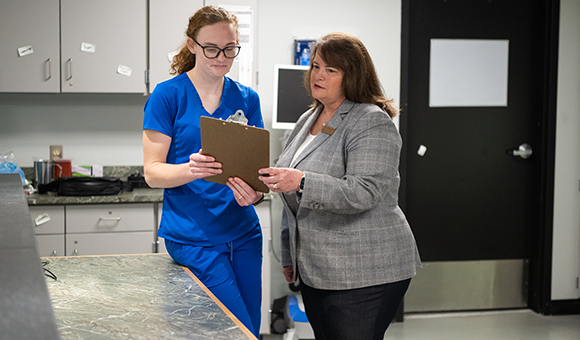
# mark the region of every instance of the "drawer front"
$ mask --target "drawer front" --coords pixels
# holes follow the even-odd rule
[[[65,231],[65,211],[64,206],[29,206],[30,213],[33,224],[35,228],[35,234],[63,234]],[[35,220],[40,216],[45,214],[51,219],[47,222],[36,226]],[[44,218],[44,220],[48,220],[48,218]],[[62,253],[59,255],[63,255]]]
[[[102,204],[88,205],[66,206],[66,225],[67,233],[88,233],[138,231],[152,231],[154,228],[154,211],[152,202],[139,204]]]
[[[36,235],[37,247],[40,257],[59,256],[65,256],[65,237],[64,233],[59,235]]]
[[[126,254],[144,254],[153,252],[153,230],[146,232],[105,233],[66,234],[66,256],[99,255]]]

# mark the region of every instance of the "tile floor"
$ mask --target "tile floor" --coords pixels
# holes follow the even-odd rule
[[[471,313],[414,314],[407,314],[403,323],[393,323],[386,333],[385,340],[575,340],[580,339],[580,315],[552,316],[542,316],[530,310],[514,310],[493,312]],[[283,340],[283,335],[264,335],[261,340]]]

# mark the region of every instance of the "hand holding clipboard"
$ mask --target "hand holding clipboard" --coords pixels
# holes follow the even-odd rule
[[[270,190],[263,182],[258,179],[259,176],[258,169],[269,167],[269,138],[270,134],[268,130],[204,116],[200,118],[202,150],[204,155],[209,155],[214,157],[216,161],[221,163],[223,172],[221,174],[205,178],[205,180],[216,183],[226,184],[229,177],[238,177],[243,180],[255,190],[266,193]]]

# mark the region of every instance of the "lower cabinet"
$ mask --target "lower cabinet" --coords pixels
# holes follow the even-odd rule
[[[65,256],[65,206],[54,206],[30,206],[29,208],[33,224],[35,231],[38,251],[41,257],[54,256]]]
[[[65,256],[65,237],[64,232],[63,234],[53,235],[41,235],[37,234],[36,237],[39,254],[41,257],[56,256]]]
[[[66,256],[89,255],[131,254],[152,253],[153,237],[153,231],[146,232],[114,233],[98,233],[66,234]]]
[[[150,253],[155,252],[154,243],[155,224],[154,213],[154,203],[126,203],[122,204],[98,204],[39,206],[29,206],[31,217],[34,225],[38,249],[41,257],[58,256],[127,254]]]

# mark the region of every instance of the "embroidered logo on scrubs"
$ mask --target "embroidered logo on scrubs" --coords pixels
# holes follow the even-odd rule
[[[239,109],[232,115],[228,117],[226,121],[239,123],[245,125],[247,125],[248,120],[247,119],[244,114],[243,110]]]

